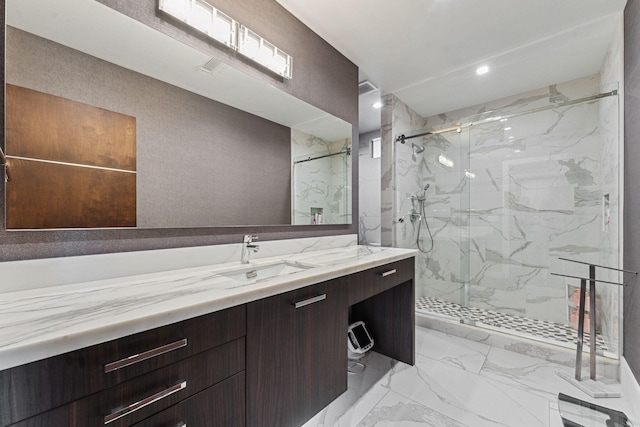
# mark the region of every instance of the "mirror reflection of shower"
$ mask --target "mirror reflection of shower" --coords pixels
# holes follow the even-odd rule
[[[417,246],[420,252],[427,253],[431,252],[434,247],[434,241],[428,222],[425,209],[426,199],[426,191],[430,188],[430,184],[426,184],[423,188],[420,194],[411,195],[411,199],[413,206],[410,213],[410,219],[412,223],[418,222],[418,227],[416,241]],[[429,248],[425,249],[421,236],[423,225],[428,234],[430,243]],[[423,146],[421,150],[425,150]]]

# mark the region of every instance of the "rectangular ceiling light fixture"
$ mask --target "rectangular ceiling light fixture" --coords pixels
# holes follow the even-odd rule
[[[292,57],[245,26],[241,26],[238,41],[238,51],[245,56],[262,65],[279,75],[288,79],[292,78]]]
[[[243,55],[286,79],[292,79],[292,57],[253,31],[239,23],[204,0],[159,0],[159,10],[168,14],[194,28],[206,34],[210,37],[237,51]]]
[[[159,0],[159,10],[164,12],[200,31],[219,42],[234,49],[237,49],[237,43],[236,30],[238,26],[235,20],[217,9],[205,1],[199,0]]]

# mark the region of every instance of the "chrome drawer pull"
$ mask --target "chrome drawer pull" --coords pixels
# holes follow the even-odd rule
[[[187,339],[184,339],[138,354],[113,362],[109,363],[105,365],[105,373],[108,373],[130,365],[164,354],[187,346]]]
[[[394,274],[398,271],[396,269],[392,269],[392,270],[387,271],[381,274],[382,277],[386,277],[390,275]]]
[[[104,418],[104,424],[106,425],[116,420],[133,413],[142,408],[154,403],[171,395],[187,387],[187,381],[183,381],[161,392],[155,394],[151,396],[111,413]]]
[[[315,303],[326,299],[326,294],[322,294],[315,297],[313,297],[309,299],[297,302],[294,305],[296,309]]]

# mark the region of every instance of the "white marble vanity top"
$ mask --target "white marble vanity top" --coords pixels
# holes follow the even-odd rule
[[[415,256],[415,250],[361,246],[346,247],[257,259],[250,264],[256,267],[286,261],[296,270],[295,265],[307,268],[291,274],[278,276],[246,284],[220,274],[245,266],[238,262],[197,267],[111,279],[10,292],[0,293],[0,370],[5,369],[180,321],[224,309],[388,263]]]

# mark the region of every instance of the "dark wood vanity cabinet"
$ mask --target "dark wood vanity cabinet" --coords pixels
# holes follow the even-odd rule
[[[409,258],[354,274],[349,276],[349,287],[350,323],[357,321],[363,321],[372,335],[375,343],[372,350],[411,365],[415,365],[415,288],[414,283],[415,269],[414,258]]]
[[[339,278],[247,304],[247,425],[254,427],[292,427],[301,425],[313,416],[347,389],[347,355],[346,334],[348,318],[347,289],[348,282],[346,278]]]
[[[244,372],[245,362],[246,307],[243,305],[68,353],[0,372],[0,425],[18,427],[53,427],[130,426],[177,404],[184,408],[191,407],[181,402],[189,399],[210,401],[221,394],[215,387],[226,380]],[[236,394],[224,398],[233,400],[237,406],[228,410],[234,414],[234,422],[225,424],[221,422],[215,425],[242,426],[235,417],[238,413],[244,413],[244,380],[241,391],[237,386],[224,388]],[[207,393],[202,397],[196,397],[200,393]],[[208,410],[213,411],[214,404]]]
[[[253,427],[298,427],[306,422],[347,389],[347,330],[349,322],[364,321],[375,340],[374,351],[413,365],[415,361],[415,322],[414,259],[410,258],[359,272],[315,285],[257,301],[247,304],[247,425]]]
[[[0,427],[126,427],[234,426],[299,427],[347,389],[347,330],[349,322],[364,321],[375,341],[373,350],[409,364],[415,363],[414,258],[409,258],[202,316],[9,369],[0,372]]]
[[[245,410],[245,372],[243,371],[173,406],[134,425],[134,427],[176,427],[199,426],[203,427],[214,426],[231,426],[238,427],[244,425]]]

